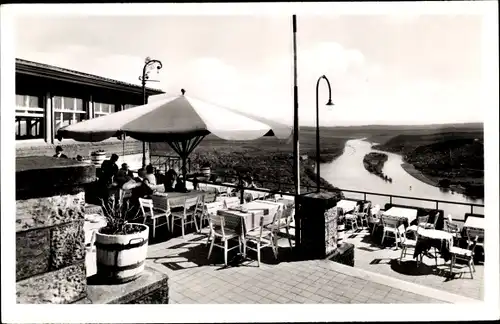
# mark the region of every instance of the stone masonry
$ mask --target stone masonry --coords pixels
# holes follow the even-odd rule
[[[48,157],[26,157],[16,159],[16,291],[18,303],[72,303],[86,297],[87,290],[85,260],[84,233],[83,227],[85,202],[84,185],[95,180],[95,166],[67,159],[59,159]]]

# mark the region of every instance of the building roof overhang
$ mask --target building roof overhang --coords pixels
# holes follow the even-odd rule
[[[41,63],[16,58],[16,73],[61,81],[95,87],[103,88],[116,91],[121,91],[142,94],[142,86],[137,85],[94,75],[72,70]],[[149,95],[161,94],[165,92],[158,89],[146,88],[146,94]]]

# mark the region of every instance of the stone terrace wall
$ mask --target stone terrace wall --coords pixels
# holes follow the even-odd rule
[[[44,142],[36,143],[32,143],[20,141],[16,142],[16,157],[22,157],[45,156],[54,156],[56,146],[60,145],[63,149],[65,154],[71,159],[76,158],[77,154],[85,157],[90,157],[91,152],[98,150],[102,150],[106,151],[108,159],[114,153],[119,156],[118,165],[122,163],[127,163],[133,169],[139,169],[142,165],[142,142],[131,139],[127,139],[124,144],[120,141],[116,139],[110,139],[105,141],[93,143],[79,142],[65,139],[62,143],[48,144]],[[146,153],[147,163],[149,163],[149,145],[146,145]]]
[[[35,157],[16,158],[16,290],[18,303],[71,303],[85,298],[87,293],[84,238],[84,216],[85,202],[84,185],[95,180],[95,167],[85,163],[43,156]]]

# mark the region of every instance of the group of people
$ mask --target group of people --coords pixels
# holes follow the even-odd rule
[[[98,182],[104,196],[107,197],[114,194],[119,195],[121,191],[129,192],[131,193],[128,199],[129,203],[138,210],[139,206],[139,198],[150,198],[155,191],[163,191],[167,192],[178,191],[185,191],[185,184],[178,176],[176,172],[172,169],[168,170],[166,175],[156,175],[154,167],[150,164],[145,167],[147,168],[142,168],[137,171],[137,176],[130,170],[128,164],[124,162],[119,169],[117,163],[119,156],[113,153],[109,160],[103,161],[100,170]]]

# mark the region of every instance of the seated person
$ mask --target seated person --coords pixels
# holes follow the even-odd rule
[[[176,182],[175,189],[173,189],[177,192],[186,192],[187,190],[184,181],[183,182],[182,178],[178,178]]]
[[[165,183],[164,184],[166,193],[167,192],[171,191],[170,192],[174,191],[174,187],[177,179],[177,174],[174,169],[169,169],[167,172],[165,179]]]
[[[156,177],[154,174],[154,168],[150,163],[146,168],[146,177],[151,185],[157,185],[157,182]]]
[[[123,163],[121,166],[121,167],[120,171],[119,169],[115,177],[115,181],[120,188],[126,183],[132,179],[133,177],[131,171],[130,171],[128,166],[127,163]]]

